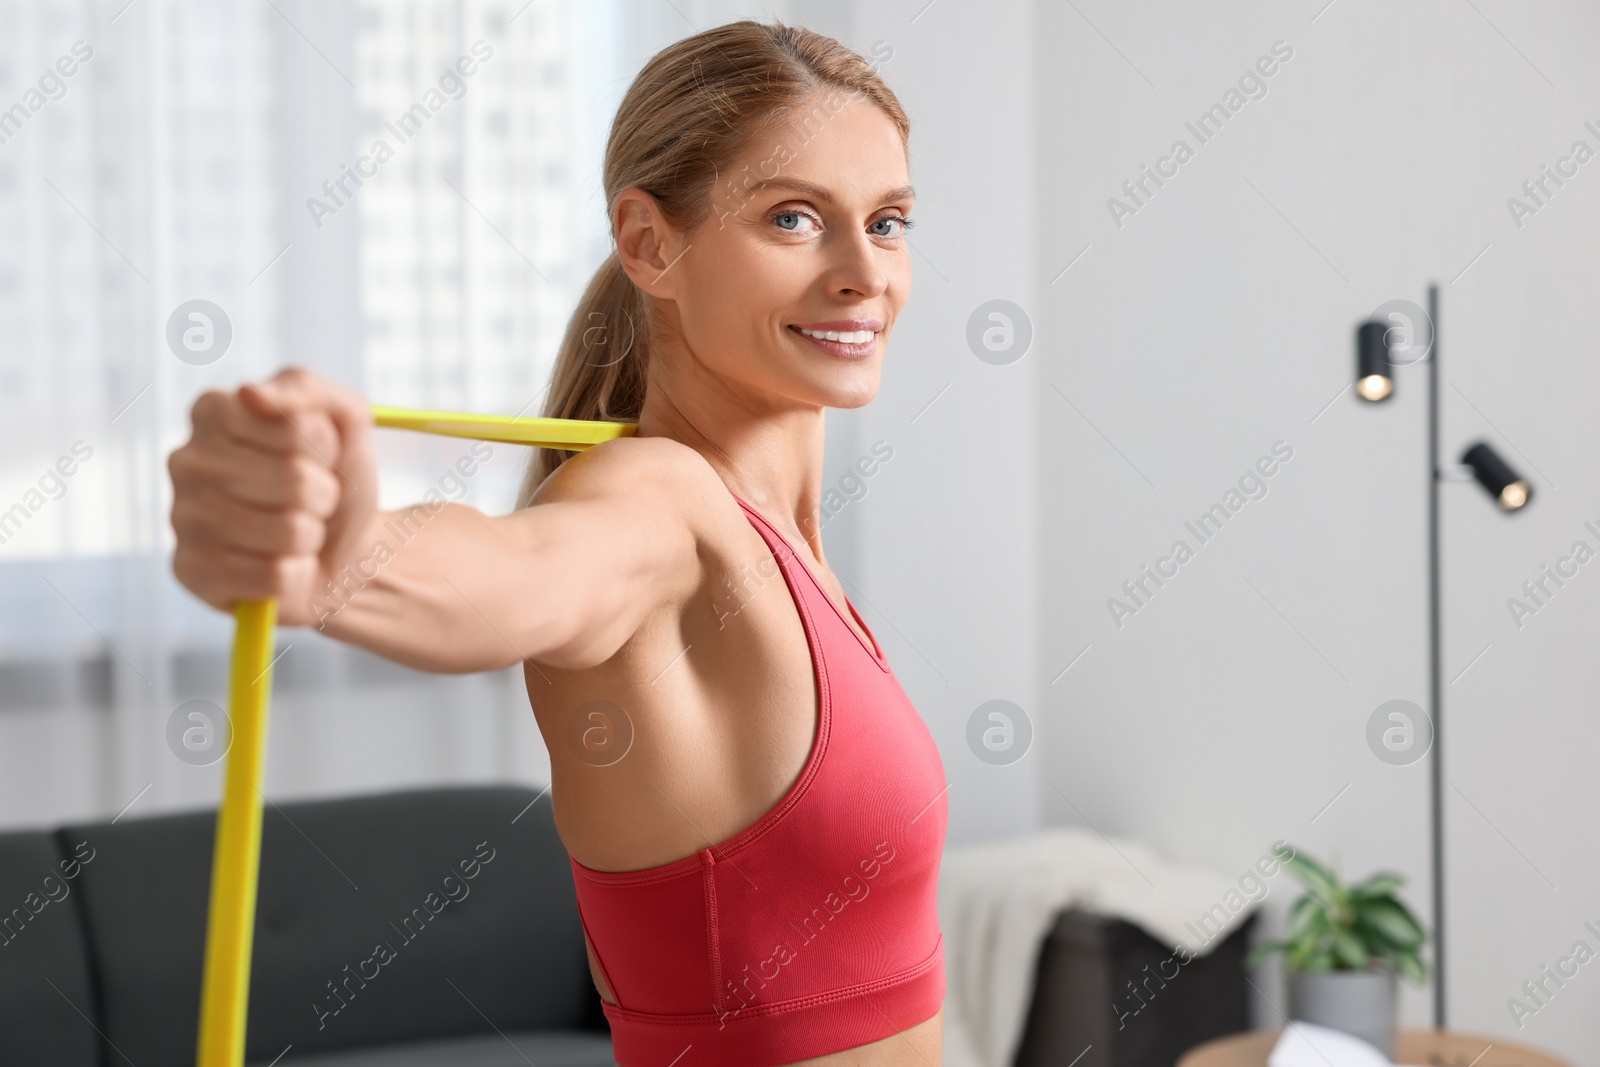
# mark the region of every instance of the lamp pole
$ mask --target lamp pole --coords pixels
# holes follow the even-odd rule
[[[1440,483],[1443,477],[1439,461],[1438,375],[1439,351],[1438,286],[1431,282],[1428,291],[1428,313],[1430,321],[1428,423],[1428,453],[1429,497],[1428,518],[1430,667],[1430,714],[1432,718],[1432,743],[1430,751],[1432,900],[1434,928],[1434,1024],[1438,1030],[1446,1027],[1446,1007],[1444,864],[1442,729],[1442,687],[1440,545]]]
[[[1429,283],[1426,346],[1419,358],[1428,362],[1427,436],[1428,490],[1428,606],[1431,742],[1428,752],[1430,775],[1430,830],[1434,951],[1434,1024],[1441,1030],[1447,1025],[1445,915],[1443,720],[1440,501],[1440,484],[1444,481],[1475,480],[1506,514],[1520,511],[1532,498],[1533,488],[1485,442],[1476,442],[1465,450],[1458,465],[1446,466],[1440,463],[1438,285]],[[1392,367],[1397,366],[1391,344],[1392,323],[1400,314],[1391,310],[1386,318],[1372,318],[1358,326],[1356,334],[1356,396],[1365,402],[1382,403],[1392,396],[1396,387]],[[1420,345],[1417,322],[1408,322],[1406,349]]]

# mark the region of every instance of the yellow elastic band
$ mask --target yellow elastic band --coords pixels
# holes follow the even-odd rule
[[[378,406],[373,406],[374,422],[379,426],[500,442],[532,445],[568,450],[579,450],[619,437],[632,435],[637,427],[633,424],[625,423],[515,416],[479,415]]]
[[[243,1067],[260,852],[264,769],[276,604],[272,599],[240,601],[234,608],[236,627],[230,674],[231,744],[227,754],[223,795],[217,819],[205,949],[197,1063],[201,1067]],[[624,423],[469,414],[373,406],[375,425],[439,434],[576,451],[635,432],[636,425]]]
[[[202,1067],[239,1067],[244,1060],[246,1016],[258,876],[262,814],[262,789],[276,604],[271,598],[242,601],[235,608],[236,627],[230,678],[230,742],[223,795],[216,825],[208,924],[206,938],[197,1062]]]

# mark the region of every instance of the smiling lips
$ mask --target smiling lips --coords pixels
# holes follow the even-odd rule
[[[871,355],[877,350],[877,338],[883,324],[877,320],[837,320],[805,324],[791,324],[789,328],[813,345],[834,356],[847,359],[860,359]]]

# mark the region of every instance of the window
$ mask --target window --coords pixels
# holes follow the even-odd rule
[[[173,786],[157,727],[183,698],[218,699],[231,619],[199,603],[171,579],[167,454],[185,440],[194,397],[298,363],[358,386],[376,403],[506,413],[537,410],[567,316],[588,277],[609,250],[598,164],[610,118],[625,86],[615,4],[590,0],[421,0],[330,5],[304,0],[225,6],[198,0],[145,0],[127,7],[44,0],[0,6],[0,781],[0,810],[50,771],[26,755],[56,736],[34,722],[22,745],[18,716],[54,713],[102,752],[107,766],[72,770],[110,784],[84,812],[117,809],[145,780],[214,803],[210,787]],[[409,674],[303,630],[280,633],[282,694],[332,706]],[[468,443],[382,431],[383,506],[414,500],[439,481]],[[489,510],[509,509],[527,457],[520,449],[495,445],[495,459],[461,489],[461,499]],[[428,679],[424,713],[442,721],[482,694],[483,680]],[[423,754],[353,778],[449,773],[448,756]],[[336,788],[353,780],[333,763],[301,763],[296,789]],[[518,672],[500,672],[508,710],[531,727]]]

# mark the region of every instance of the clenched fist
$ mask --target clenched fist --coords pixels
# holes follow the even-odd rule
[[[241,599],[276,597],[279,601],[279,619],[285,626],[314,623],[306,606],[349,559],[356,555],[377,512],[377,471],[373,455],[370,407],[358,393],[300,368],[288,368],[271,379],[229,391],[209,391],[198,398],[192,409],[193,436],[168,459],[175,493],[171,517],[177,540],[173,566],[176,579],[208,604],[227,611]]]

